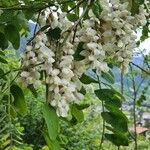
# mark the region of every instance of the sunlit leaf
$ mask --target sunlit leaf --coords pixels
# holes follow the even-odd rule
[[[22,89],[18,86],[18,85],[14,84],[10,87],[10,91],[14,98],[14,100],[13,104],[17,111],[20,115],[25,116],[27,113],[27,107],[24,96]]]
[[[46,123],[48,130],[49,137],[52,141],[56,140],[57,135],[58,137],[59,125],[59,120],[55,110],[53,107],[47,104],[44,104],[43,109],[43,116],[46,122]]]

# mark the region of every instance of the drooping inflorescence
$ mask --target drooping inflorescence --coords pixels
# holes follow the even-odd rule
[[[68,112],[70,103],[77,103],[84,98],[80,91],[83,86],[79,79],[84,72],[88,69],[95,69],[98,74],[109,71],[108,60],[112,60],[118,63],[121,68],[124,72],[127,72],[129,63],[132,57],[134,48],[136,47],[136,30],[139,26],[143,26],[147,23],[146,18],[148,14],[145,9],[144,5],[140,5],[139,14],[132,15],[129,8],[129,2],[121,3],[117,0],[110,2],[103,0],[101,3],[102,11],[99,17],[95,16],[91,8],[88,11],[88,19],[80,18],[79,24],[73,23],[68,20],[65,13],[57,14],[53,15],[52,11],[46,10],[41,16],[39,21],[42,26],[50,25],[46,32],[41,32],[36,36],[32,42],[32,44],[27,46],[22,58],[22,64],[23,70],[21,74],[21,79],[27,86],[31,84],[36,88],[41,84],[46,84],[48,87],[49,95],[48,99],[50,104],[55,107],[58,115],[66,118]],[[41,73],[43,73],[45,78],[41,80]]]

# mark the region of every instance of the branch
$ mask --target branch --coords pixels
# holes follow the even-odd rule
[[[33,36],[35,36],[38,24],[41,13],[41,11],[39,11],[36,23],[33,34]]]
[[[50,27],[50,25],[46,25],[44,26],[36,33],[35,34],[27,43],[26,45],[29,45],[40,32],[44,31]]]
[[[28,67],[26,68],[21,68],[10,70],[2,75],[0,78],[1,79],[5,76],[12,72],[21,71],[28,69]],[[35,65],[31,65],[30,67],[33,67],[31,68],[38,66],[42,64],[44,64],[44,62],[40,62],[42,63],[39,63]]]
[[[141,70],[142,71],[149,75],[150,75],[150,72],[149,72],[138,65],[132,62],[129,63],[135,66]]]
[[[76,3],[78,4],[74,6],[74,7],[67,11],[67,13],[71,12],[72,11],[78,7],[83,3],[87,1],[88,0],[84,0],[80,1],[79,3]]]

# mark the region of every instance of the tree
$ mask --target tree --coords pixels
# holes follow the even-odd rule
[[[43,115],[47,128],[42,132],[50,149],[61,149],[58,142],[59,130],[59,118],[67,118],[69,111],[73,117],[70,121],[80,122],[83,117],[83,113],[79,103],[84,97],[86,91],[84,87],[88,84],[94,83],[99,85],[99,89],[95,90],[95,94],[102,102],[103,112],[102,110],[103,124],[103,133],[100,148],[101,149],[104,137],[113,143],[119,148],[121,146],[128,146],[129,142],[128,135],[128,120],[121,110],[122,102],[124,98],[122,89],[121,93],[115,90],[111,84],[114,82],[111,70],[114,66],[119,67],[123,75],[127,73],[129,68],[134,49],[142,41],[148,38],[149,26],[148,17],[149,19],[149,2],[145,0],[107,1],[92,0],[64,1],[57,0],[33,1],[28,0],[22,1],[14,0],[0,2],[1,10],[0,20],[1,24],[0,33],[0,45],[1,49],[0,58],[1,63],[9,65],[5,57],[5,51],[11,42],[14,49],[19,49],[20,37],[28,35],[28,21],[33,20],[36,24],[33,37],[28,42],[24,53],[21,59],[20,69],[14,68],[5,72],[3,64],[1,68],[1,87],[2,99],[6,98],[11,106],[21,115],[25,115],[27,111],[23,92],[16,80],[17,76],[22,81],[24,85],[32,91],[35,96],[37,95],[36,90],[39,86],[45,86],[45,104],[43,104]],[[141,38],[137,43],[135,33],[138,28],[142,28],[142,34]],[[5,81],[5,77],[13,71],[17,73],[12,80]],[[110,83],[108,84],[102,82],[101,77]],[[87,69],[91,69],[92,76],[87,73]],[[137,149],[136,136],[135,138],[135,149]],[[41,28],[36,32],[38,24]],[[105,128],[110,132],[105,133]]]

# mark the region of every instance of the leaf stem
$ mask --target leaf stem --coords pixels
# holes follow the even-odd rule
[[[102,134],[100,142],[99,149],[100,150],[102,149],[102,145],[104,141],[105,127],[105,122],[103,118],[102,121]],[[97,78],[99,83],[99,89],[101,89],[101,82],[99,76],[97,74]],[[105,111],[104,106],[104,101],[102,99],[102,112],[104,112]]]

